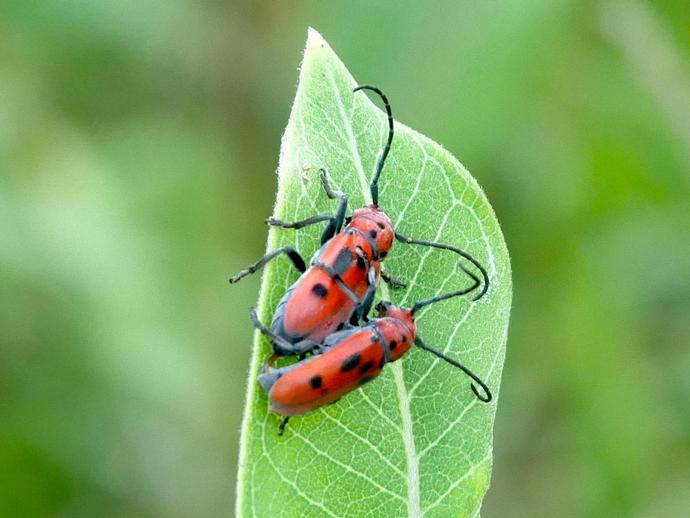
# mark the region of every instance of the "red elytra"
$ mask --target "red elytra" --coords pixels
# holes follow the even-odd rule
[[[279,304],[272,323],[273,331],[292,342],[307,339],[313,342],[320,343],[353,315],[358,305],[364,303],[370,287],[378,285],[381,269],[381,259],[386,256],[392,245],[394,233],[390,219],[375,206],[356,210],[345,230],[334,237],[320,250],[312,261],[312,266],[283,297]],[[330,273],[322,265],[330,267]],[[348,294],[348,289],[355,297]]]
[[[416,325],[410,312],[404,313],[398,309],[399,315],[394,316],[391,312],[387,312],[383,318],[374,319],[364,326],[342,331],[331,336],[324,344],[324,352],[282,369],[267,369],[259,376],[259,382],[268,393],[271,411],[286,416],[300,415],[309,412],[334,401],[377,377],[386,363],[397,360],[408,351],[416,337]]]
[[[276,308],[269,335],[274,355],[269,362],[278,356],[303,355],[312,352],[327,337],[347,324],[357,325],[366,319],[372,304],[376,288],[381,277],[394,286],[404,285],[381,273],[381,262],[390,251],[394,239],[407,244],[414,244],[452,251],[470,261],[483,275],[484,286],[474,301],[484,295],[489,287],[488,275],[482,265],[468,253],[451,245],[407,238],[396,232],[390,219],[378,206],[378,181],[393,140],[393,119],[390,105],[385,95],[376,87],[362,84],[353,91],[368,89],[378,94],[384,102],[389,125],[388,139],[378,163],[370,188],[373,203],[367,207],[356,210],[347,221],[347,227],[341,233],[347,207],[347,198],[342,192],[332,191],[324,169],[319,176],[328,198],[341,200],[336,215],[319,215],[300,221],[290,223],[271,218],[266,221],[271,225],[297,229],[320,222],[329,222],[321,237],[322,247],[314,256],[308,270],[301,255],[291,247],[284,247],[268,254],[257,262],[230,278],[231,284],[263,267],[267,263],[282,254],[286,255],[302,275],[287,291]],[[461,269],[473,279],[478,280],[474,274],[461,265]]]

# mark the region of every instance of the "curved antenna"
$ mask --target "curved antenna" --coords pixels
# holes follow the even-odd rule
[[[385,106],[389,126],[388,139],[381,156],[378,161],[375,173],[372,181],[370,187],[373,205],[378,206],[378,183],[385,160],[389,153],[391,146],[394,132],[392,111],[388,100],[386,96],[378,87],[370,85],[360,85],[353,89],[353,92],[366,89],[374,92],[380,96]]]
[[[461,249],[447,244],[413,239],[408,238],[396,232],[395,237],[399,242],[407,244],[413,244],[451,251],[455,252],[469,261],[482,273],[484,284],[482,291],[473,299],[475,301],[481,298],[489,290],[489,278],[486,269],[473,256]],[[474,279],[477,278],[467,270],[464,266],[460,265],[461,268],[470,276]]]
[[[493,397],[487,385],[475,374],[469,369],[456,360],[446,355],[442,352],[424,343],[420,337],[416,337],[414,343],[419,347],[431,353],[463,371],[467,375],[480,386],[484,393],[484,395],[480,394],[477,388],[474,384],[471,384],[471,388],[477,398],[481,401],[487,403],[491,401]]]
[[[478,287],[479,283],[479,279],[471,273],[467,271],[467,273],[474,278],[475,282],[471,287],[460,290],[439,295],[431,298],[416,302],[411,308],[411,312],[414,314],[420,309],[426,306],[445,300],[455,297],[464,295],[474,290]]]

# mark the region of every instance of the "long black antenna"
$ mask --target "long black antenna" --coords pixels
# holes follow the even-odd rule
[[[475,374],[469,369],[456,360],[446,355],[442,352],[424,343],[421,338],[417,337],[415,340],[415,344],[422,349],[427,351],[444,360],[454,366],[460,369],[479,385],[480,385],[486,396],[482,396],[474,384],[471,385],[471,389],[479,400],[486,403],[490,402],[492,399],[492,395],[487,385]]]
[[[394,132],[392,111],[388,100],[386,96],[378,87],[370,85],[360,85],[353,89],[354,92],[365,89],[373,91],[380,96],[384,104],[387,113],[389,128],[388,139],[381,156],[378,161],[376,171],[370,186],[370,190],[372,198],[373,205],[378,205],[378,183],[384,164],[386,158],[390,150]]]
[[[439,295],[431,298],[416,302],[411,309],[412,313],[416,313],[419,309],[432,304],[469,293],[477,288],[480,283],[479,279],[469,271],[465,270],[475,281],[471,287]]]
[[[478,300],[489,290],[489,278],[486,269],[471,255],[467,252],[459,248],[446,244],[408,238],[396,232],[395,237],[397,241],[407,244],[413,244],[451,251],[455,252],[469,261],[481,272],[484,280],[484,285],[482,291],[472,300]],[[472,277],[476,279],[468,270],[463,267],[461,268]]]

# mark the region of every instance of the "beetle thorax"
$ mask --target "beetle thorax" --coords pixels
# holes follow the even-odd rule
[[[370,238],[377,248],[379,257],[381,259],[385,258],[392,246],[395,234],[392,222],[388,216],[375,205],[371,205],[354,211],[347,227],[357,229]]]
[[[389,361],[395,361],[404,355],[411,347],[416,337],[416,326],[413,312],[409,309],[396,306],[388,302],[380,302],[377,306],[379,317],[377,321],[380,332],[389,349],[391,357]]]

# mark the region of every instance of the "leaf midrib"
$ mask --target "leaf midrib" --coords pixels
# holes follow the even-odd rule
[[[408,392],[404,379],[404,368],[402,362],[395,362],[391,367],[395,383],[402,423],[401,435],[404,448],[407,470],[406,484],[408,492],[407,497],[408,517],[413,518],[422,516],[421,503],[421,491],[419,475],[419,460],[441,442],[446,433],[441,435],[418,454],[413,432],[411,406],[411,394],[420,383],[416,383],[412,390]],[[495,279],[496,268],[493,250],[489,239],[479,217],[472,207],[463,202],[463,196],[456,197],[450,184],[445,168],[436,160],[430,157],[414,131],[410,129],[409,134],[422,150],[424,155],[422,171],[428,161],[436,162],[453,197],[453,203],[444,216],[444,221],[439,227],[435,239],[438,240],[453,209],[457,206],[462,206],[476,220],[481,231],[481,238],[487,250],[490,278]],[[351,150],[363,198],[370,204],[370,195],[368,181],[365,175],[350,119],[346,116],[342,102],[331,72],[329,70],[329,79],[335,93],[341,117],[346,131],[348,146]],[[472,464],[458,482],[449,486],[446,491],[425,510],[425,513],[438,506],[459,483],[475,473],[478,467],[491,458],[491,448],[482,459]],[[444,344],[443,351],[448,352],[452,339],[475,308],[470,304],[462,319],[456,324],[450,339]],[[460,421],[476,404],[475,399],[466,406],[456,420],[448,427],[447,431],[454,429]],[[417,269],[410,282],[414,284],[430,251],[428,251],[420,261]],[[389,288],[384,282],[379,287],[382,297],[390,301]],[[500,355],[500,349],[498,349],[486,375],[489,376],[493,370]],[[427,377],[440,360],[435,359],[420,379]],[[403,300],[407,300],[407,293]],[[470,187],[469,181],[466,188]]]
[[[408,516],[412,518],[421,516],[420,502],[419,465],[413,433],[410,403],[404,380],[402,363],[398,362],[391,365],[395,382],[402,424],[401,434],[406,458],[407,474],[406,480]],[[350,118],[346,113],[333,73],[329,70],[329,81],[334,92],[336,101],[347,138],[347,144],[350,149],[359,181],[362,196],[366,204],[371,204],[371,195],[369,187],[369,181],[365,174]],[[379,288],[384,299],[389,300],[390,296],[388,288],[385,283],[380,283]]]
[[[365,392],[361,392],[363,400],[385,420],[390,428],[401,435],[407,472],[406,480],[407,488],[407,499],[403,495],[402,485],[395,488],[385,488],[387,493],[394,495],[396,500],[400,500],[407,503],[409,516],[421,516],[421,490],[419,469],[424,456],[436,447],[451,430],[455,429],[464,416],[468,414],[475,405],[471,403],[464,405],[463,411],[449,426],[421,451],[417,453],[417,446],[413,432],[412,403],[415,399],[415,390],[421,383],[423,379],[429,376],[439,361],[435,359],[428,367],[421,379],[416,382],[408,389],[405,382],[405,371],[402,362],[397,362],[390,366],[395,384],[395,393],[398,400],[401,423],[397,422],[397,416],[393,416],[394,407],[389,407],[392,412],[390,416],[383,412],[379,404],[373,402]],[[409,196],[401,212],[397,214],[396,225],[401,222],[405,213],[410,206],[420,189],[423,173],[429,169],[429,164],[435,163],[443,177],[443,180],[451,192],[451,205],[448,209],[448,213],[444,217],[444,221],[448,220],[449,215],[460,205],[470,212],[473,219],[477,222],[481,235],[479,241],[484,243],[488,257],[490,276],[494,281],[496,273],[496,268],[494,252],[486,228],[483,223],[483,212],[476,210],[474,199],[465,199],[466,190],[456,195],[457,191],[453,182],[455,175],[459,175],[465,182],[465,188],[473,192],[482,193],[476,182],[457,162],[445,149],[439,147],[440,154],[436,154],[435,144],[425,137],[396,122],[397,128],[409,137],[418,145],[424,155],[422,163],[417,175],[418,179],[413,189],[413,194]],[[328,85],[334,94],[334,100],[343,123],[344,130],[340,137],[346,139],[346,145],[340,148],[342,156],[344,150],[348,150],[356,173],[355,177],[363,199],[370,203],[369,188],[357,142],[358,133],[354,133],[356,105],[352,107],[353,118],[347,116],[346,103],[342,102],[345,95],[338,86],[337,81],[344,79],[354,85],[354,81],[351,77],[343,78],[335,73],[331,67],[323,77],[328,80]],[[460,479],[450,485],[430,503],[424,511],[427,512],[443,504],[444,500],[464,481],[473,476],[491,457],[491,444],[480,460],[473,462],[470,456],[466,457],[468,465]],[[306,147],[306,152],[318,157],[321,153],[311,150],[304,135],[299,136],[294,133],[299,133],[299,124],[305,129],[305,122],[301,118],[303,110],[296,110],[298,105],[294,105],[291,115],[295,115],[284,137],[298,137]],[[315,495],[307,494],[298,487],[296,493],[310,505],[330,516],[335,516],[334,511],[329,509],[330,505],[328,499],[315,499]],[[332,457],[327,450],[320,450],[316,443],[311,442],[312,437],[302,435],[301,430],[297,430],[297,439],[326,457],[330,461],[335,463],[344,470],[342,459]],[[474,305],[469,305],[462,321],[457,323],[448,340],[444,342],[443,350],[448,351],[455,340],[452,340],[474,309]],[[283,158],[289,158],[298,171],[307,163],[300,159],[304,152],[297,149],[281,157],[281,169],[283,165]],[[265,441],[265,431],[269,425],[268,420],[269,413],[264,419],[255,422],[258,427],[262,429],[262,458],[270,457],[269,448]],[[314,206],[314,200],[308,196],[305,184],[298,180],[301,189],[297,197],[297,208],[301,204]],[[337,422],[354,437],[366,440],[366,446],[375,450],[382,455],[371,442],[366,439],[367,435],[361,436],[355,428],[351,429],[345,424]],[[387,463],[396,476],[405,477],[402,460],[399,456],[395,463]],[[294,489],[295,485],[292,479],[288,481],[280,471],[280,467],[269,459],[269,463],[280,479]],[[501,355],[502,349],[500,344],[492,361],[488,368],[487,377],[493,372]],[[429,254],[421,254],[417,263],[417,272],[413,275],[416,280]],[[381,282],[379,293],[386,299],[390,298],[389,288]],[[256,484],[255,474],[252,468],[251,479],[255,482],[252,488],[253,500],[260,496],[254,491],[259,488]],[[265,304],[268,293],[264,282],[262,285],[261,301]],[[368,471],[364,472],[353,470],[352,474],[363,476],[371,482],[371,474],[367,475]],[[304,97],[298,94],[300,108],[308,108],[309,103],[304,103]],[[249,473],[245,472],[239,481],[240,486],[246,484]],[[481,499],[473,509],[474,516],[478,515],[481,503]],[[380,487],[379,476],[374,476],[374,487]],[[434,154],[426,148],[427,142],[433,145]],[[315,35],[321,40],[321,36],[310,30],[310,39]],[[305,88],[302,74],[300,80],[300,88]],[[444,222],[437,231],[441,233],[446,226]],[[506,329],[500,343],[505,344]],[[332,420],[336,419],[324,412],[323,415]],[[383,126],[379,126],[379,134],[385,136],[385,132],[381,133]],[[282,204],[279,196],[276,211]],[[253,390],[249,390],[251,402],[253,398]],[[245,454],[241,457],[246,460],[246,448],[242,448]],[[338,117],[333,117],[329,122],[336,122]],[[447,157],[450,163],[441,165]],[[257,355],[252,363],[254,367],[258,359]],[[256,508],[252,505],[252,512],[256,515]],[[369,98],[368,102],[372,106],[376,106]],[[325,42],[319,42],[320,46],[324,47]],[[381,480],[384,485],[388,485],[387,481]],[[264,281],[268,280],[270,276],[265,276]],[[312,41],[312,48],[317,44]],[[294,238],[299,242],[299,235]],[[443,290],[444,282],[439,289]],[[353,466],[347,466],[352,470]]]

